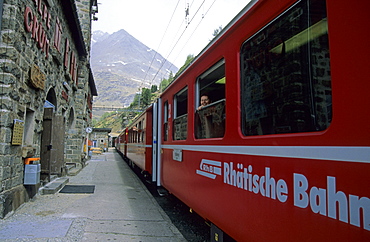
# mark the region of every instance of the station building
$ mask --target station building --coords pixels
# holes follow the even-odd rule
[[[112,129],[110,128],[93,128],[92,132],[89,137],[89,141],[90,139],[92,143],[92,147],[97,147],[101,148],[105,151],[109,150],[108,149],[111,145],[111,139],[109,135],[111,133]]]
[[[68,165],[73,164],[77,167],[83,167],[87,156],[86,143],[88,127],[91,127],[93,97],[98,95],[89,62],[90,58],[91,24],[97,10],[97,0],[0,0],[0,143],[0,218],[4,218],[9,213],[17,208],[36,194],[39,187],[48,182],[54,177],[58,177],[66,175]],[[39,176],[40,181],[36,180],[35,184],[25,184],[25,163],[39,165],[36,172]]]

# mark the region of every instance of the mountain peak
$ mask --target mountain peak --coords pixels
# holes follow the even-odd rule
[[[176,73],[178,68],[163,57],[158,53],[135,38],[126,31],[122,29],[111,34],[100,31],[93,31],[93,37],[91,55],[91,63],[95,81],[97,85],[99,96],[94,99],[95,105],[120,106],[128,106],[132,101],[136,92],[143,87],[150,88],[151,85],[158,85],[163,78],[168,78],[169,72]]]

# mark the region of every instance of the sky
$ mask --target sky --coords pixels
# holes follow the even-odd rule
[[[186,58],[189,54],[196,55],[207,45],[212,38],[213,31],[221,26],[224,27],[248,4],[249,0],[98,0],[98,13],[94,16],[98,17],[98,21],[93,21],[92,26],[93,31],[100,30],[111,34],[123,29],[147,46],[155,50],[179,68],[185,63]],[[186,10],[189,5],[189,13],[186,17]]]

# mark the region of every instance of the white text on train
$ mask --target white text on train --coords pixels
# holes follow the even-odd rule
[[[243,164],[238,163],[236,169],[234,169],[234,162],[226,163],[225,161],[224,166],[224,183],[252,192],[256,194],[260,193],[263,196],[273,199],[277,197],[280,202],[284,202],[287,200],[288,188],[286,182],[282,179],[280,179],[276,182],[275,178],[270,177],[270,168],[268,167],[265,168],[265,176],[260,176],[256,174],[252,174],[253,170],[252,166],[250,164],[247,168],[243,167]]]
[[[347,194],[336,187],[336,177],[331,176],[327,176],[327,188],[322,188],[314,186],[310,187],[308,178],[304,174],[293,173],[293,185],[292,196],[295,208],[309,209],[314,213],[344,222],[364,229],[370,231],[370,199],[367,197],[360,197],[356,195]],[[203,159],[200,165],[200,170],[197,170],[197,174],[210,178],[214,180],[218,176],[223,176],[223,182],[236,188],[245,191],[261,195],[265,197],[283,202],[287,201],[289,197],[289,191],[287,183],[284,179],[277,180],[271,176],[270,167],[265,167],[264,175],[254,174],[252,165],[245,166],[240,163],[234,164],[234,162],[222,162]],[[223,174],[221,174],[222,163],[223,165]]]
[[[302,208],[307,208],[309,204],[312,212],[327,216],[334,219],[338,219],[343,222],[348,223],[355,226],[360,227],[360,222],[361,212],[362,210],[363,224],[363,228],[366,230],[370,230],[370,199],[366,197],[361,197],[349,194],[348,198],[344,192],[336,190],[336,177],[328,176],[327,179],[327,189],[319,188],[314,186],[309,189],[308,179],[303,175],[294,173],[293,177],[294,189],[294,206]]]

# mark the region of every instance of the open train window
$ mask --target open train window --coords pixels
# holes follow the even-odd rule
[[[328,38],[328,31],[325,1],[310,0],[299,2],[269,24],[245,42],[241,48],[241,84],[242,130],[245,136],[287,133],[308,132],[324,130],[329,126],[332,118],[332,109],[330,65]]]
[[[195,115],[195,136],[197,139],[212,138],[219,138],[224,136],[225,128],[225,86],[226,82],[225,71],[225,61],[223,59],[199,76],[196,83],[196,101],[197,105]]]
[[[188,114],[187,116],[188,109],[187,111],[188,103],[188,89],[187,87],[175,94],[174,99],[174,111],[173,132],[173,139],[176,140],[185,140],[187,136],[187,128]]]

